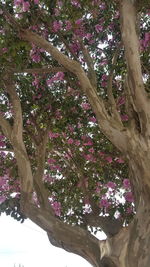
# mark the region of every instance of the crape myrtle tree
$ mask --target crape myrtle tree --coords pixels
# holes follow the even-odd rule
[[[79,255],[88,261],[92,266],[125,267],[150,267],[150,113],[149,90],[148,53],[150,37],[148,26],[148,1],[122,0],[74,0],[58,1],[42,0],[2,0],[0,4],[0,54],[1,58],[0,73],[0,210],[20,221],[28,218],[45,230],[51,243],[56,246]],[[100,241],[95,234],[100,231],[104,231],[107,236],[106,240]]]

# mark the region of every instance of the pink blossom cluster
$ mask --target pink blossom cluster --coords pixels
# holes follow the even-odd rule
[[[29,11],[30,7],[30,2],[25,0],[14,0],[14,6],[21,8],[23,12],[25,12]],[[39,0],[33,0],[34,4],[37,4],[35,5],[39,4]]]
[[[105,196],[103,196],[100,201],[100,207],[102,208],[106,208],[106,209],[110,207],[111,204],[110,203],[108,199],[107,200]]]
[[[58,81],[63,81],[64,80],[64,76],[65,76],[63,72],[57,72],[55,76],[50,79],[47,80],[47,85],[51,85],[53,82]]]
[[[5,147],[6,146],[5,141],[5,136],[1,135],[0,136],[0,147]]]
[[[78,0],[71,0],[71,4],[76,7],[80,8],[81,6]]]
[[[3,191],[1,190],[7,191],[9,188],[8,182],[9,178],[8,175],[3,175],[5,176],[0,176],[0,191]]]
[[[52,196],[49,200],[50,204],[52,207],[56,216],[60,216],[61,214],[61,203],[58,201],[56,201],[54,196]]]
[[[76,41],[74,41],[70,46],[71,51],[75,54],[77,54],[80,50],[80,44]]]
[[[49,133],[49,137],[52,138],[57,138],[61,135],[59,133],[55,133],[50,131]]]
[[[95,26],[95,31],[98,33],[103,31],[103,26],[99,24],[98,24],[96,25]]]
[[[4,195],[0,195],[0,204],[1,204],[6,200],[6,196]]]
[[[36,47],[33,43],[32,45],[32,48],[30,52],[30,56],[33,62],[39,63],[41,60],[41,49]],[[43,50],[42,51],[43,53]]]
[[[54,21],[52,25],[52,29],[54,33],[55,31],[55,33],[59,31],[60,29],[61,31],[62,26],[62,22],[60,21]]]
[[[81,107],[85,110],[90,110],[91,108],[90,104],[86,102],[82,102],[81,105]]]
[[[94,117],[89,117],[89,122],[97,123],[95,122],[97,121],[95,117],[93,116]]]
[[[83,154],[83,157],[88,161],[92,162],[96,162],[96,158],[92,155],[94,154]]]
[[[150,46],[150,33],[148,32],[147,31],[144,35],[144,38],[140,40],[140,44],[143,51],[144,50]]]

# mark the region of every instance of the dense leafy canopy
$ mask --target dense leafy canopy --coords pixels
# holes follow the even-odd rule
[[[12,1],[1,1],[0,8],[0,53],[1,57],[0,78],[0,108],[1,114],[13,127],[14,119],[14,108],[10,94],[4,87],[9,76],[20,100],[23,119],[23,138],[31,165],[33,174],[36,173],[38,161],[37,156],[37,150],[46,132],[48,135],[43,178],[43,182],[49,193],[49,204],[53,207],[56,216],[68,223],[81,225],[87,228],[86,215],[91,213],[118,218],[122,223],[128,224],[135,212],[133,196],[131,189],[127,164],[124,157],[101,132],[94,112],[87,97],[81,89],[81,84],[76,76],[63,67],[55,58],[41,47],[32,42],[27,42],[23,37],[24,30],[28,29],[41,36],[69,58],[79,62],[88,76],[93,86],[97,89],[97,93],[103,100],[107,111],[109,115],[113,114],[114,105],[122,125],[126,127],[131,123],[130,110],[126,101],[128,97],[125,90],[126,68],[124,49],[121,38],[118,3],[114,1],[85,0],[59,1],[18,0]],[[19,205],[20,199],[20,180],[13,147],[1,127],[0,144],[0,211],[4,211],[19,220],[24,218],[20,211]],[[148,91],[148,45],[150,38],[148,24],[148,15],[143,7],[140,11],[139,30],[140,48],[143,76],[146,90]],[[39,205],[38,193],[35,186],[33,196],[34,202]]]

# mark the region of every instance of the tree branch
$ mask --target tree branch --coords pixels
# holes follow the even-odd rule
[[[121,45],[122,44],[119,44],[115,52],[112,60],[112,64],[111,69],[108,80],[107,91],[108,98],[112,111],[113,114],[119,122],[123,125],[119,114],[116,107],[116,103],[113,95],[112,88],[113,76],[114,72],[114,68],[116,64],[120,49]]]
[[[10,140],[11,140],[12,128],[12,127],[8,121],[0,114],[0,125],[2,129],[4,135]]]
[[[13,134],[16,139],[22,143],[23,142],[22,138],[23,126],[22,115],[22,111],[20,102],[19,98],[15,89],[15,84],[14,84],[12,72],[5,72],[3,78],[5,91],[9,94],[10,98],[13,108],[14,121],[13,124]]]
[[[121,230],[122,226],[122,222],[114,218],[99,216],[98,214],[97,216],[94,214],[86,214],[85,217],[86,223],[90,225],[91,226],[96,227],[100,227],[108,237],[111,237],[115,235]]]
[[[141,64],[140,60],[139,45],[139,41],[138,39],[136,27],[137,19],[136,9],[134,4],[132,0],[125,0],[120,2],[121,21],[122,37],[125,48],[125,52],[127,64],[128,74],[128,79],[130,90],[134,104],[134,108],[137,113],[139,117],[140,125],[141,129],[141,133],[149,138],[150,133],[150,129],[149,125],[150,121],[150,112],[149,101],[146,94],[142,78]]]
[[[8,73],[4,73],[3,79],[4,87],[5,91],[9,94],[13,109],[14,120],[11,132],[11,135],[8,136],[13,147],[17,162],[20,176],[21,178],[21,191],[23,192],[22,197],[23,195],[24,200],[22,200],[22,203],[26,201],[26,197],[30,195],[31,198],[31,196],[33,188],[33,180],[31,166],[23,140],[23,135],[22,137],[23,130],[22,111],[20,102],[19,98],[15,89],[15,84],[14,84],[12,72],[6,72]],[[4,129],[7,137],[8,129],[10,133],[10,127],[8,127],[8,123],[6,121],[2,120],[1,120],[3,123],[2,127],[7,126],[6,130]]]
[[[94,88],[97,88],[97,79],[96,74],[94,68],[94,64],[92,59],[87,48],[86,48],[81,40],[81,39],[78,38],[79,40],[80,45],[84,56],[84,58],[87,64],[89,70],[88,71],[88,76],[91,83]]]
[[[44,230],[47,232],[50,242],[54,245],[58,247],[60,247],[68,251],[69,252],[75,253],[81,256],[94,266],[97,267],[102,267],[101,265],[97,265],[100,259],[100,256],[99,241],[96,237],[92,236],[89,232],[79,227],[66,224],[50,214],[50,213],[43,209],[40,209],[28,203],[27,209],[25,215]]]
[[[126,135],[124,131],[125,130],[121,123],[119,123],[116,119],[109,116],[105,108],[104,104],[102,100],[97,94],[96,90],[91,84],[88,78],[81,65],[77,62],[71,59],[70,59],[62,53],[56,48],[47,41],[35,33],[31,31],[27,30],[22,30],[21,35],[21,37],[29,42],[35,43],[37,45],[43,48],[56,60],[69,71],[73,73],[77,76],[80,82],[81,87],[83,91],[87,96],[96,115],[97,119],[102,131],[107,137],[118,149],[122,151],[126,151],[127,146],[126,145],[127,141],[126,139]]]
[[[27,69],[29,68],[25,69],[19,70],[16,69],[12,71],[15,73],[22,73],[37,74],[41,74],[55,72],[53,73],[58,72],[67,72],[67,70],[65,68],[61,67],[57,67],[47,66],[49,67],[39,68]]]
[[[44,171],[45,167],[45,163],[46,145],[47,145],[49,128],[45,131],[45,132],[40,144],[37,147],[37,149],[36,154],[37,152],[36,159],[37,164],[36,169],[36,171],[33,177],[34,184],[38,199],[39,202],[41,207],[46,209],[50,211],[52,215],[54,212],[49,203],[48,198],[50,194],[48,190],[45,187],[42,180],[43,180]]]

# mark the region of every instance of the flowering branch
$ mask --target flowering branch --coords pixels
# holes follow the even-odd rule
[[[112,141],[114,145],[121,150],[126,150],[126,136],[124,131],[124,128],[120,122],[116,121],[116,119],[109,116],[106,110],[102,99],[97,95],[97,91],[96,90],[91,84],[88,78],[81,65],[77,62],[69,58],[65,55],[59,51],[59,50],[37,34],[32,32],[32,31],[27,30],[23,30],[21,33],[21,37],[29,42],[35,43],[37,45],[43,48],[52,55],[53,58],[58,61],[58,63],[65,67],[69,71],[75,74],[78,78],[80,82],[81,87],[83,91],[87,96],[96,115],[99,124],[104,134]]]

